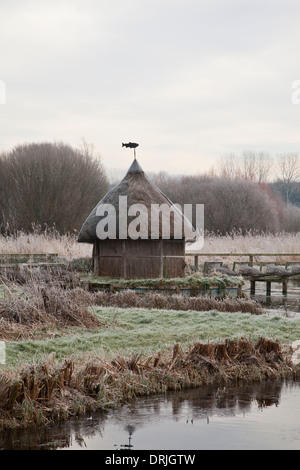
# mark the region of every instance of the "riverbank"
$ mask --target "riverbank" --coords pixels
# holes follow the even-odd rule
[[[222,382],[262,380],[297,375],[299,366],[291,360],[295,353],[291,345],[300,339],[300,318],[267,315],[259,304],[249,299],[219,299],[204,297],[165,296],[161,294],[140,294],[130,291],[116,292],[89,292],[83,288],[75,275],[61,271],[53,273],[40,271],[25,278],[5,280],[1,303],[0,340],[5,342],[6,361],[0,367],[0,428],[42,426],[55,421],[115,406],[137,396]]]
[[[294,377],[299,375],[299,349],[291,347],[299,336],[300,322],[299,318],[286,318],[264,314],[260,315],[238,312],[231,313],[212,311],[206,312],[129,308],[93,307],[93,314],[99,322],[97,326],[86,328],[72,327],[48,330],[46,339],[11,341],[6,343],[7,364],[0,366],[0,429],[40,426],[123,404],[135,397],[205,385],[237,382],[262,381],[269,378]],[[262,333],[268,333],[267,339]]]
[[[107,409],[127,402],[133,398],[145,395],[200,386],[206,384],[223,384],[242,381],[261,381],[267,379],[299,376],[299,368],[294,365],[291,359],[292,349],[283,347],[277,342],[261,337],[256,342],[244,337],[237,339],[205,343],[195,342],[188,348],[183,348],[177,342],[171,350],[159,351],[151,355],[136,354],[129,356],[116,355],[112,360],[101,359],[96,356],[87,360],[75,360],[67,359],[60,366],[53,356],[43,363],[24,367],[17,373],[2,373],[0,380],[0,407],[1,411],[0,426],[1,430],[18,427],[43,426],[52,422],[62,421],[72,417]]]

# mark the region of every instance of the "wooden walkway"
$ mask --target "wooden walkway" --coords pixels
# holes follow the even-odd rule
[[[288,282],[293,280],[300,281],[300,253],[200,253],[186,253],[187,257],[194,257],[194,266],[197,271],[199,268],[199,258],[203,258],[203,268],[204,272],[209,272],[210,268],[230,275],[240,275],[246,280],[250,281],[250,290],[251,296],[255,294],[256,282],[264,282],[267,296],[271,296],[271,286],[273,282],[282,284],[282,294],[286,296],[288,291]],[[248,258],[242,261],[240,259],[232,262],[232,270],[223,268],[223,263],[226,258],[242,258]],[[206,258],[221,258],[223,261],[207,261]],[[279,264],[279,258],[282,263],[282,258],[286,258],[285,264]],[[271,259],[270,261],[262,261],[258,258]]]

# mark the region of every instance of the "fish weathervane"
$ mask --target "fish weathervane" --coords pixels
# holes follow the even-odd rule
[[[128,143],[122,143],[122,147],[131,148],[135,149],[134,150],[134,157],[136,160],[136,148],[140,145],[137,143],[130,142]]]

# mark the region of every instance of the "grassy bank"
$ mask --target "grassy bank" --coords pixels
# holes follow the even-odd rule
[[[222,340],[226,338],[238,338],[242,336],[250,337],[255,341],[261,336],[283,343],[291,343],[300,338],[300,318],[271,317],[267,315],[255,315],[237,312],[231,313],[214,311],[204,312],[130,308],[100,307],[93,307],[92,311],[100,321],[101,327],[92,329],[76,327],[66,329],[56,328],[47,328],[38,334],[48,336],[44,339],[32,339],[20,341],[10,341],[6,343],[6,366],[18,367],[26,362],[32,363],[46,360],[49,355],[54,354],[57,361],[60,362],[69,357],[87,359],[92,355],[110,359],[116,355],[147,354],[154,353],[158,350],[166,350],[172,347],[176,341],[184,347],[188,347],[195,341],[205,342]]]

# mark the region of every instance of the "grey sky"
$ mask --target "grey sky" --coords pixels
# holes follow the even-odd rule
[[[121,142],[134,141],[140,143],[137,154],[142,167],[148,171],[169,171],[186,173],[207,171],[226,153],[247,150],[267,151],[272,154],[299,150],[300,105],[291,103],[292,82],[300,78],[300,2],[289,0],[206,0],[9,0],[0,0],[0,79],[6,83],[6,105],[0,104],[0,150],[8,150],[19,143],[61,140],[77,147],[83,138],[94,146],[106,167],[127,169],[132,159],[132,151],[121,148]]]

